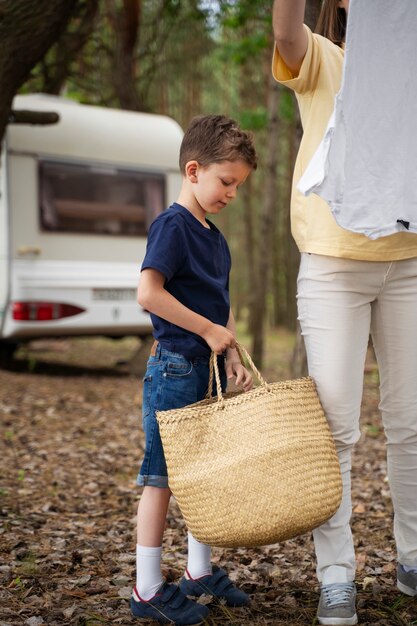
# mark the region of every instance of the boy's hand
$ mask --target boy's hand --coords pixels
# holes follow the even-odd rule
[[[249,391],[253,386],[253,379],[251,373],[244,367],[240,361],[226,359],[226,371],[227,379],[229,380],[235,377],[235,382],[236,386],[242,386],[245,391]]]
[[[223,354],[227,348],[234,348],[236,344],[235,338],[233,334],[226,327],[216,324],[212,323],[207,330],[203,336],[203,337],[213,352],[217,354]]]

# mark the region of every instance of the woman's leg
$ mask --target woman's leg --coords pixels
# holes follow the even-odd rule
[[[376,296],[380,287],[380,273],[383,264],[369,263],[315,255],[303,254],[298,279],[298,302],[299,318],[307,352],[309,373],[314,378],[325,413],[335,440],[341,466],[343,485],[343,496],[341,505],[334,517],[313,532],[317,558],[317,578],[322,582],[324,570],[334,565],[345,568],[348,582],[355,579],[355,557],[350,527],[351,507],[350,479],[351,461],[351,451],[360,434],[359,419],[362,396],[364,367],[369,337],[371,314],[371,302]]]
[[[387,442],[388,475],[395,515],[394,520],[394,532],[398,553],[398,559],[401,564],[417,567],[417,258],[392,263],[379,298],[372,306],[372,335],[379,368],[380,380],[380,406]]]

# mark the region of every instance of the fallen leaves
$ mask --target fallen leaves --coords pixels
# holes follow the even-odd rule
[[[59,350],[60,369],[40,362],[42,352],[37,349],[35,374],[21,370],[0,372],[0,412],[2,428],[0,468],[0,625],[15,626],[103,626],[136,624],[129,611],[129,600],[136,567],[134,521],[139,494],[135,482],[143,447],[143,439],[140,430],[140,384],[138,379],[98,361],[101,355],[96,353],[99,374],[90,367],[94,360],[93,347],[88,351],[89,369],[73,365],[65,372],[64,358],[69,358],[71,350]],[[414,601],[398,594],[395,587],[396,554],[392,533],[392,508],[388,490],[384,442],[377,410],[377,377],[369,375],[365,390],[363,408],[363,434],[354,456],[352,526],[357,549],[360,624],[381,626],[408,625],[417,615]],[[233,625],[307,626],[314,623],[318,596],[312,538],[306,535],[278,545],[255,549],[213,550],[213,561],[226,568],[232,579],[253,597],[251,607],[237,610],[218,605],[210,611],[208,626]],[[174,500],[170,505],[164,543],[164,573],[168,580],[178,580],[186,566],[186,528]],[[367,366],[370,373],[375,372],[371,363]]]

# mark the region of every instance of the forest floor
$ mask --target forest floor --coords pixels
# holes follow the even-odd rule
[[[141,377],[130,374],[126,364],[138,346],[136,340],[129,338],[117,342],[103,339],[87,339],[36,341],[20,349],[10,369],[0,371],[0,418],[1,422],[0,479],[0,626],[40,625],[99,626],[138,624],[130,615],[129,599],[135,574],[135,514],[140,494],[134,483],[143,448],[143,437],[138,426],[141,401]],[[378,376],[371,350],[366,369],[360,441],[355,451],[353,475],[353,528],[357,554],[358,615],[361,626],[410,626],[417,623],[417,599],[404,596],[396,588],[396,556],[392,533],[392,508],[386,474],[385,446],[378,409]],[[234,625],[314,626],[319,593],[314,570],[314,552],[310,534],[272,546],[256,549],[213,549],[213,560],[226,568],[233,579],[253,597],[250,607],[230,610],[220,604],[212,608],[207,625]],[[164,573],[169,580],[178,580],[186,563],[186,530],[174,500],[170,507],[164,544]],[[269,337],[266,363],[263,372],[268,381],[288,378],[288,366],[294,338],[280,330]]]

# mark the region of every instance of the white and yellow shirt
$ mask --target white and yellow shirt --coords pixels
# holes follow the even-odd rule
[[[417,256],[417,234],[402,232],[372,240],[363,234],[354,233],[340,227],[336,222],[327,203],[317,195],[312,194],[307,197],[297,190],[296,186],[319,145],[324,135],[335,105],[335,96],[339,91],[341,84],[344,56],[344,50],[322,36],[313,33],[306,27],[308,35],[308,48],[298,75],[294,78],[275,47],[272,66],[273,74],[276,80],[294,91],[298,102],[303,130],[303,134],[294,170],[291,209],[292,233],[300,251],[331,256],[362,260],[376,261],[399,260]]]

